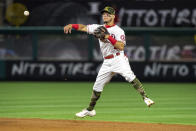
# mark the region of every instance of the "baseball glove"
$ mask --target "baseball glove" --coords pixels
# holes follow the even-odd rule
[[[95,28],[94,35],[95,37],[99,39],[104,40],[105,39],[105,35],[107,35],[108,34],[109,36],[109,32],[107,30],[104,26],[99,26],[96,30]]]

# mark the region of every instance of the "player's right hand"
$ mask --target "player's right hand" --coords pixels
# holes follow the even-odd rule
[[[64,27],[64,33],[66,34],[70,33],[71,35],[72,25],[70,24],[65,26]]]

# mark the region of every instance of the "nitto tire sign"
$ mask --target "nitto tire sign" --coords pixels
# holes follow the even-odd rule
[[[95,81],[97,75],[101,65],[102,65],[102,62],[64,62],[60,61],[56,62],[42,61],[6,61],[6,80],[36,80],[43,81],[41,80],[58,81],[66,80],[71,81]],[[138,78],[143,81],[162,82],[196,82],[196,62],[131,62],[130,64],[132,68],[133,71]],[[126,81],[119,75],[118,75],[113,78],[113,80],[118,81]]]
[[[120,15],[119,16],[122,20],[119,24],[123,26],[147,26],[151,27],[160,26],[164,27],[165,26],[196,26],[196,8],[191,10],[192,9],[185,8],[180,10],[175,8],[171,9],[156,9],[158,10],[152,9],[148,10],[144,9],[134,9],[136,10],[131,9],[127,9],[121,8],[119,12]],[[127,16],[127,18],[123,19],[126,14]]]
[[[23,62],[24,61],[20,62],[18,63],[20,64],[16,63],[18,64],[13,64],[11,70],[11,75],[14,76],[21,75],[21,76],[25,75],[34,76],[36,74],[42,76],[46,75],[47,76],[51,76],[56,74],[56,68],[54,64],[50,63],[33,63]]]
[[[149,64],[145,65],[144,70],[144,72],[143,77],[147,79],[145,80],[151,80],[151,78],[153,82],[153,80],[162,81],[169,81],[173,82],[178,81],[182,82],[189,81],[196,82],[196,63],[154,63],[156,62]]]
[[[72,80],[91,80],[96,78],[96,75],[99,70],[100,66],[101,63],[85,62],[53,62],[25,61],[11,61],[7,62],[7,74],[9,74],[8,77],[9,75],[8,79],[21,80],[21,79],[28,80],[65,80],[63,79]]]
[[[169,75],[170,76],[175,77],[179,76],[182,77],[187,77],[188,74],[189,76],[190,71],[188,66],[184,64],[160,64],[162,63],[156,64],[158,63],[154,63],[151,65],[146,65],[144,71],[144,76],[147,77],[164,77]],[[194,71],[194,67],[193,65],[193,69]]]

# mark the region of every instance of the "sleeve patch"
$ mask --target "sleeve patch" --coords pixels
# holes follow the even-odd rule
[[[125,35],[121,35],[120,38],[122,41],[125,41]]]

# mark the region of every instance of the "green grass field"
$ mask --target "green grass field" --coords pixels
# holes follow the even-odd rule
[[[75,118],[75,113],[80,111],[85,108],[89,104],[93,83],[77,82],[7,82],[0,82],[0,118],[41,118],[46,119],[87,120],[110,121],[138,122],[149,123],[159,123],[182,124],[196,125],[196,83],[143,83],[148,95],[157,103],[149,109],[143,101],[138,93],[127,83],[120,83],[112,82],[105,86],[104,90],[100,99],[97,104],[96,108],[97,115],[94,117],[89,117],[82,119]]]

